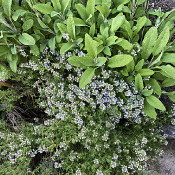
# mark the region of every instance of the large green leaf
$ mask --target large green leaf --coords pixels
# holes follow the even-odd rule
[[[125,16],[116,16],[116,17],[112,19],[111,30],[110,28],[111,32],[115,32],[121,27],[125,20]]]
[[[95,64],[94,63],[94,59],[93,58],[88,56],[81,57],[75,56],[71,56],[73,57],[68,58],[68,62],[73,65],[79,67],[84,68],[90,66],[94,66]]]
[[[137,74],[135,77],[135,89],[139,91],[140,89],[140,92],[143,88],[143,80],[140,74]]]
[[[163,104],[158,98],[153,95],[146,97],[147,102],[152,106],[157,109],[164,111],[166,110],[165,106]]]
[[[152,52],[157,39],[157,34],[158,36],[157,32],[157,28],[155,27],[151,27],[147,32],[145,36],[144,35],[144,39],[142,43],[142,53],[141,51],[142,58],[146,60],[147,59],[148,59]]]
[[[161,61],[163,62],[170,63],[175,63],[175,53],[165,53],[163,56]]]
[[[164,48],[168,42],[170,35],[169,27],[166,27],[161,33],[156,42],[152,53],[153,53],[154,56],[158,55]]]
[[[24,32],[25,31],[26,31],[30,29],[33,25],[34,21],[31,19],[29,19],[25,21],[22,27]]]
[[[134,35],[138,33],[145,24],[147,20],[146,16],[144,16],[142,17],[137,20],[136,29],[134,32]]]
[[[141,69],[137,72],[142,76],[150,76],[154,74],[154,71],[149,69]]]
[[[61,11],[61,5],[59,0],[52,0],[53,6],[56,11]]]
[[[112,68],[121,67],[122,67],[130,63],[133,59],[134,58],[130,55],[122,54],[120,55],[116,55],[111,58],[110,59],[108,62],[108,66]]]
[[[67,29],[68,33],[71,38],[75,39],[75,25],[72,13],[71,16],[70,14],[67,20]]]
[[[86,8],[81,4],[76,4],[75,7],[77,10],[81,18],[85,21],[87,19]]]
[[[2,6],[4,10],[4,12],[9,18],[11,16],[11,12],[12,0],[2,0]]]
[[[35,45],[35,39],[30,35],[26,33],[24,33],[18,37],[19,40],[22,44],[27,45]]]
[[[86,8],[86,12],[89,17],[91,15],[94,16],[95,6],[95,0],[88,0],[87,3]]]
[[[12,59],[13,60],[9,61],[9,65],[12,71],[16,73],[17,69],[18,55],[13,55]]]
[[[165,65],[167,66],[161,66],[157,67],[159,68],[165,73],[167,77],[174,79],[175,79],[175,68],[170,65]],[[161,73],[162,73],[162,72],[161,71]]]
[[[144,104],[143,112],[150,117],[154,119],[156,119],[157,114],[156,113],[155,108],[152,106],[151,106],[145,99]]]
[[[151,86],[154,92],[159,96],[161,95],[161,88],[157,80],[152,78],[149,80],[149,83]]]
[[[62,0],[62,5],[61,3],[62,7],[62,11],[64,15],[66,11],[70,8],[71,4],[71,1],[73,0]]]
[[[50,39],[49,42],[49,46],[52,52],[53,50],[54,52],[55,46],[55,37],[54,37]]]
[[[65,43],[61,46],[60,51],[61,56],[62,55],[76,45],[73,43]]]
[[[124,50],[126,50],[130,51],[133,47],[133,46],[128,40],[121,38],[119,38],[116,42],[116,44],[121,46]]]
[[[85,48],[90,56],[94,58],[97,57],[97,51],[98,43],[89,36],[91,35],[86,34],[85,37]]]
[[[32,7],[37,10],[43,14],[51,14],[52,11],[54,11],[54,9],[51,5],[47,4],[37,4]]]
[[[80,79],[79,86],[80,88],[84,88],[91,80],[92,79],[95,72],[95,68],[88,68],[82,75]]]
[[[12,17],[13,20],[16,21],[18,21],[16,20],[20,17],[18,16],[23,16],[26,12],[26,10],[20,9],[16,11],[15,11]]]

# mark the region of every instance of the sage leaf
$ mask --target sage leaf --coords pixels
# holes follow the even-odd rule
[[[64,15],[66,11],[70,8],[71,4],[71,1],[73,0],[62,0],[62,5],[61,3],[62,7],[62,11]]]
[[[75,7],[78,12],[78,13],[83,20],[85,21],[87,18],[86,7],[85,9],[84,5],[80,4],[76,4]]]
[[[5,14],[9,17],[11,16],[11,12],[12,0],[2,0],[2,6]]]
[[[13,60],[9,61],[9,65],[11,69],[15,74],[17,70],[17,69],[18,55],[13,55],[12,59]]]
[[[147,102],[152,106],[157,109],[164,111],[166,110],[165,106],[163,104],[158,98],[153,95],[146,97]]]
[[[125,20],[125,16],[116,16],[116,17],[112,19],[111,29],[110,30],[111,32],[115,32],[121,27]]]
[[[57,25],[59,29],[62,34],[65,33],[67,33],[67,28],[65,24],[61,23],[57,23]]]
[[[175,63],[175,53],[165,53],[163,56],[161,61],[163,62],[170,63]]]
[[[13,15],[12,14],[12,18],[14,21],[18,21],[16,20],[20,17],[18,16],[22,16],[27,12],[24,10],[20,9],[16,11],[15,11]]]
[[[95,72],[95,68],[88,68],[82,75],[80,79],[79,86],[79,88],[83,88],[90,82],[93,77]]]
[[[163,49],[166,45],[168,42],[170,35],[169,27],[166,27],[161,33],[156,42],[152,53],[154,56],[158,55]]]
[[[51,5],[47,4],[37,4],[32,7],[43,14],[51,14],[52,11],[54,11],[54,9]]]
[[[142,76],[150,76],[154,74],[154,71],[149,69],[141,69],[137,72]]]
[[[23,31],[26,31],[30,29],[33,25],[34,21],[31,19],[29,19],[25,21],[22,27]]]
[[[68,33],[71,38],[75,39],[75,26],[74,21],[72,13],[71,16],[70,14],[67,20],[67,29]]]
[[[114,45],[116,40],[118,37],[116,36],[110,36],[110,37],[106,39],[106,45],[109,46]]]
[[[61,11],[61,5],[59,0],[52,0],[53,6],[56,11]]]
[[[158,36],[157,32],[157,28],[155,27],[151,27],[147,32],[144,37],[144,39],[142,43],[142,48],[141,55],[143,59],[147,60],[151,54],[152,52],[157,39],[157,34]]]
[[[134,34],[134,35],[138,33],[145,24],[147,20],[146,16],[142,16],[144,17],[141,17],[137,20],[136,29],[133,34]]]
[[[143,88],[143,80],[140,74],[137,74],[135,77],[135,88],[138,92],[140,89],[140,92]]]
[[[95,33],[95,24],[94,22],[90,28],[89,33],[92,37],[93,37]]]
[[[142,94],[145,96],[149,96],[153,93],[153,89],[149,90],[148,89],[144,89],[143,91],[142,89]]]
[[[133,59],[134,58],[130,55],[122,54],[120,55],[116,55],[109,59],[108,64],[109,67],[111,68],[122,67],[130,63]]]
[[[166,72],[166,76],[170,78],[175,79],[175,68],[170,65],[165,65],[167,66],[161,66],[159,67],[165,74]]]
[[[97,63],[95,65],[100,67],[101,66],[105,64],[107,60],[107,58],[103,57],[98,57],[97,59]]]
[[[65,43],[61,46],[60,51],[61,56],[62,55],[76,45],[73,43]]]
[[[97,49],[98,45],[96,41],[91,38],[90,35],[86,34],[85,37],[85,48],[90,56],[94,58],[97,57]]]
[[[157,114],[154,107],[152,106],[151,106],[145,99],[144,104],[143,112],[150,117],[154,119],[156,119]]]
[[[35,39],[30,35],[26,33],[24,33],[18,37],[19,40],[22,44],[27,45],[35,45]]]
[[[95,6],[95,0],[88,0],[87,3],[86,8],[86,12],[89,17],[91,15],[94,16]]]
[[[85,23],[82,19],[78,18],[73,17],[75,18],[73,18],[75,26],[87,26],[87,24],[85,24]]]
[[[121,46],[123,49],[130,51],[133,47],[133,46],[128,40],[121,38],[120,37],[117,41],[117,45]]]
[[[77,67],[81,67],[82,68],[90,66],[94,66],[95,65],[94,60],[92,57],[87,56],[81,57],[77,56],[73,56],[69,58],[68,57],[68,62],[73,65]]]
[[[152,78],[149,80],[149,83],[151,86],[154,92],[159,96],[161,95],[161,88],[157,80]]]
[[[104,53],[105,54],[109,56],[111,56],[111,52],[109,47],[107,47],[109,46],[105,47],[103,51]]]
[[[163,88],[164,87],[168,87],[173,86],[175,85],[175,79],[170,78],[166,78],[162,83]]]
[[[144,59],[141,59],[137,64],[135,67],[135,71],[139,71],[141,68],[142,70],[142,68],[144,64]]]
[[[48,43],[49,45],[49,49],[50,47],[51,51],[54,51],[55,47],[55,37],[54,37],[50,39]]]

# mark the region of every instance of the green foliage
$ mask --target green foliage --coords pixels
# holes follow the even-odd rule
[[[53,174],[87,174],[91,171],[91,174],[135,174],[144,168],[144,161],[151,157],[150,147],[155,154],[157,149],[154,139],[161,141],[160,136],[151,133],[159,124],[159,114],[165,114],[167,110],[159,98],[162,94],[166,95],[175,103],[175,97],[174,92],[162,91],[162,87],[169,87],[175,84],[175,66],[174,56],[175,42],[171,40],[174,33],[174,10],[164,13],[159,9],[146,12],[147,0],[132,1],[128,0],[89,0],[85,3],[80,0],[44,0],[40,1],[34,0],[23,1],[20,8],[16,1],[2,0],[0,14],[0,81],[13,80],[22,82],[24,86],[19,90],[11,88],[1,91],[0,104],[7,104],[7,112],[23,97],[26,86],[32,91],[29,96],[32,96],[33,88],[37,91],[35,100],[38,105],[54,122],[43,119],[46,124],[29,124],[20,131],[33,143],[21,149],[23,153],[18,163],[24,167],[25,174],[31,162],[31,156],[44,152],[48,154],[42,162],[32,173],[46,173]],[[4,162],[1,167],[2,175],[12,169],[11,175],[19,172],[19,168],[8,159],[3,157]],[[18,135],[8,142],[15,142],[17,146],[21,141]],[[0,149],[4,150],[9,143],[4,143]],[[51,162],[45,170],[44,166],[47,161]],[[155,18],[155,23],[150,22],[149,17]],[[59,156],[55,156],[55,150],[60,151]],[[12,150],[8,147],[8,156]],[[118,159],[113,157],[117,153]],[[146,138],[144,143],[143,138]]]

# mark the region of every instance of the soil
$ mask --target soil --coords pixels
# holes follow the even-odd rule
[[[148,170],[146,174],[149,175],[175,175],[175,140],[168,140],[168,144],[166,147],[162,148],[164,152],[163,155],[159,157],[156,161],[156,162],[149,164],[148,162]],[[166,12],[171,10],[175,8],[175,0],[150,0],[149,3],[149,8],[152,8],[157,9],[160,7],[163,12]],[[162,101],[167,101],[167,103],[172,103],[169,101],[166,100],[168,99],[163,99],[166,97],[162,97]],[[174,86],[173,89],[174,91]],[[168,91],[167,88],[166,90]],[[165,105],[167,105],[166,103]]]

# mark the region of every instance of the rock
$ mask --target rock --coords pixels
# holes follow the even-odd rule
[[[164,130],[163,128],[164,132],[164,137],[165,135],[166,139],[175,140],[175,125],[172,125],[168,126],[164,126]]]

